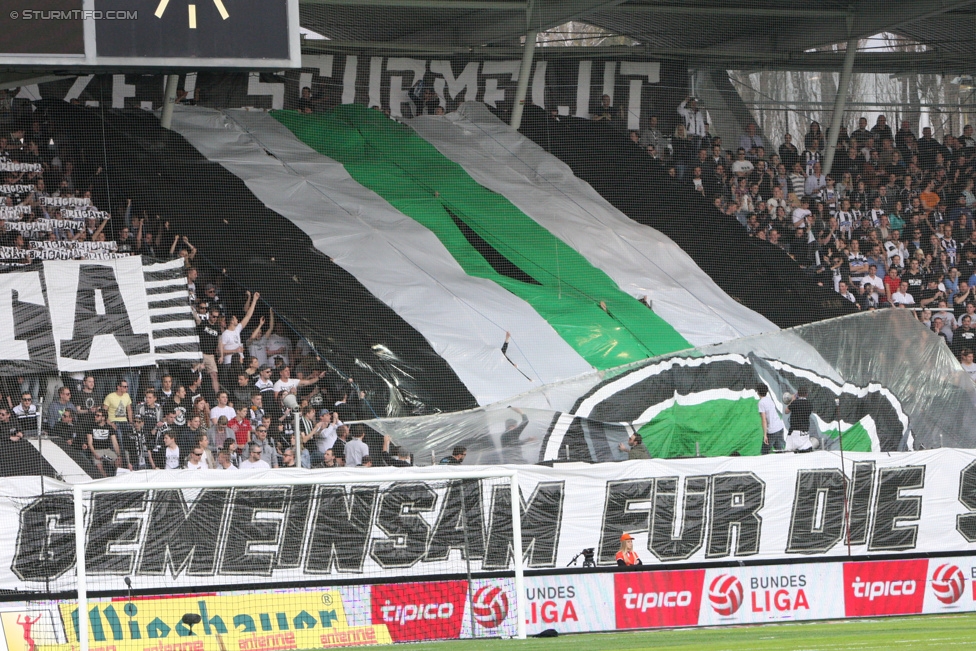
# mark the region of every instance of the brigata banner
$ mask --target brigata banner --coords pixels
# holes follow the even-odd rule
[[[43,263],[0,274],[0,376],[49,371],[76,372],[107,368],[147,366],[168,359],[200,359],[199,345],[188,299],[185,274],[181,260],[156,264],[137,256],[125,256],[107,251],[77,249],[87,257],[104,259],[70,260],[46,260],[50,257],[74,256],[75,250],[56,251],[39,248],[18,254],[46,259]]]
[[[913,453],[849,454],[842,473],[839,455],[825,452],[767,457],[636,461],[580,467],[518,467],[526,569],[565,568],[583,549],[591,549],[596,566],[614,566],[621,534],[631,533],[644,566],[766,559],[802,562],[809,558],[976,551],[976,452],[943,449]],[[382,483],[363,481],[370,475],[360,469],[316,471],[326,483],[316,486],[256,486],[238,490],[206,485],[224,476],[217,472],[151,471],[122,477],[137,490],[96,494],[86,504],[87,569],[90,589],[119,590],[127,576],[136,588],[213,586],[357,577],[382,578],[510,570],[512,566],[510,487],[507,480],[445,481],[443,467],[401,468],[402,480]],[[49,481],[44,495],[33,477],[0,482],[0,518],[19,525],[2,530],[2,590],[69,590],[74,588],[74,514],[71,494]],[[154,483],[184,480],[195,489],[151,490]],[[791,593],[792,603],[816,600],[820,593],[806,585],[789,585],[804,590],[803,599]],[[255,483],[272,482],[286,471],[253,471]],[[656,586],[633,585],[634,591],[655,592]],[[693,609],[683,596],[674,603]],[[845,476],[851,493],[845,506]]]

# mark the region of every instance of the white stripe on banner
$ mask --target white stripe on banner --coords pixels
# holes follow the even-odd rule
[[[151,303],[160,301],[181,299],[187,301],[189,300],[187,292],[185,288],[182,290],[176,289],[174,291],[162,294],[153,294],[148,296],[148,299]]]
[[[178,360],[198,361],[203,358],[199,348],[199,340],[197,336],[177,337],[154,337],[159,331],[181,328],[195,328],[195,322],[188,296],[183,259],[178,259],[162,263],[146,265],[143,270],[146,279],[153,278],[153,275],[166,272],[180,272],[180,277],[162,280],[145,280],[146,287],[154,289],[165,288],[172,288],[171,292],[148,295],[149,304],[185,298],[185,304],[173,307],[150,307],[148,311],[151,318],[160,316],[185,315],[185,319],[171,320],[153,324],[154,342],[154,352],[162,347],[175,345],[191,349],[178,352],[158,352],[156,356],[157,361]]]
[[[147,281],[145,283],[147,290],[157,289],[165,287],[172,287],[175,289],[185,285],[185,282],[178,279],[176,280]],[[146,272],[150,273],[149,267],[146,267]],[[157,269],[156,271],[161,271]]]

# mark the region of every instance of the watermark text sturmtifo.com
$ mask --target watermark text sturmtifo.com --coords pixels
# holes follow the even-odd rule
[[[9,11],[9,18],[15,20],[30,20],[53,21],[76,20],[138,20],[138,11],[132,10],[112,10],[108,11],[88,10],[40,10],[24,9]]]

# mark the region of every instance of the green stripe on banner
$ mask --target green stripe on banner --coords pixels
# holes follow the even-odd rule
[[[843,431],[843,435],[842,446],[844,451],[861,452],[879,451],[872,449],[872,441],[870,435],[865,426],[862,422],[858,422]],[[823,435],[833,439],[837,438],[838,434],[837,427],[824,431]]]
[[[754,398],[736,399],[715,399],[692,405],[673,404],[665,408],[639,429],[644,444],[653,458],[689,457],[698,454],[705,457],[728,456],[737,451],[742,456],[760,455],[762,443],[762,426],[758,408],[758,400]]]
[[[382,113],[356,105],[344,105],[328,113],[307,115],[289,111],[272,111],[271,115],[311,148],[343,164],[354,180],[380,195],[398,210],[430,229],[469,275],[490,279],[530,304],[586,361],[599,370],[692,347],[676,330],[639,301],[622,291],[607,275],[510,203],[507,199],[477,184],[467,173],[407,127],[385,117]]]

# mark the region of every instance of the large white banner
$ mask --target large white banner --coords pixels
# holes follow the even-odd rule
[[[841,558],[976,551],[976,453],[945,449],[901,454],[848,454],[843,475],[838,454],[824,452],[770,457],[641,461],[578,467],[518,467],[522,506],[522,540],[527,570],[566,567],[583,549],[591,549],[597,567],[613,567],[621,534],[630,533],[645,567],[821,558]],[[135,492],[101,493],[86,505],[89,588],[117,590],[127,576],[136,588],[211,586],[360,577],[373,579],[467,572],[479,572],[511,569],[511,530],[509,484],[491,479],[461,484],[437,479],[442,467],[402,469],[402,481],[383,484],[367,482],[369,470],[320,471],[324,484],[312,487],[265,486],[234,490],[204,485],[222,477],[220,472],[160,471],[128,475]],[[70,494],[49,487],[43,497],[33,479],[3,480],[0,517],[19,526],[4,528],[0,550],[0,588],[11,590],[72,589],[74,585],[73,503]],[[155,491],[153,484],[182,480],[199,487],[182,491]],[[268,481],[283,471],[254,472],[255,481]]]

